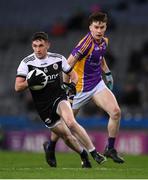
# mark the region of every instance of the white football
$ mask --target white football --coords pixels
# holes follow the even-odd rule
[[[43,85],[35,85],[31,87],[30,88],[30,89],[35,90],[40,90],[44,88],[47,84],[48,80],[48,76],[41,70],[36,68],[36,69],[30,71],[27,75],[26,79],[30,79],[34,71],[36,70],[36,75],[43,74],[44,78],[45,76],[45,82],[44,80]]]

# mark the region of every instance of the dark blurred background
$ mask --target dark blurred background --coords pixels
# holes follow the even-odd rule
[[[45,0],[41,1],[35,0],[0,0],[0,80],[1,84],[0,89],[0,147],[4,149],[12,149],[7,141],[8,134],[12,131],[25,131],[42,131],[47,130],[35,112],[31,97],[29,91],[17,94],[14,90],[14,86],[16,70],[21,60],[32,52],[30,39],[33,33],[37,31],[45,31],[49,36],[51,44],[51,52],[63,54],[66,57],[68,57],[72,49],[88,30],[87,20],[90,13],[97,11],[103,11],[107,13],[109,18],[108,28],[106,35],[109,39],[109,45],[108,50],[105,56],[114,78],[114,87],[113,91],[116,96],[122,111],[121,132],[142,132],[148,138],[147,132],[148,128],[148,89],[147,91],[148,82],[148,0],[75,0],[74,2],[67,0],[53,0],[55,1]],[[108,116],[100,109],[96,107],[93,103],[89,103],[81,110],[77,118],[80,123],[87,129],[94,132],[97,128],[97,131],[107,132],[106,126]],[[148,153],[148,142],[144,152]],[[130,153],[130,151],[123,149],[124,152]]]

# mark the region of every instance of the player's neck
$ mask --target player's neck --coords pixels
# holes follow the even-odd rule
[[[36,58],[40,60],[45,60],[48,56],[48,54],[45,55],[41,57],[38,57],[35,53]]]
[[[100,44],[102,42],[102,38],[98,39],[99,40],[95,39],[93,40],[98,44]]]

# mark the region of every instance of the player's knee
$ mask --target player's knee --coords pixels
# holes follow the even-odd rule
[[[76,129],[75,128],[77,125],[77,123],[74,117],[68,116],[64,118],[64,120],[70,130]]]
[[[68,125],[67,123],[68,128],[72,131],[76,128],[77,124],[77,122],[75,121],[69,121]]]
[[[115,107],[112,112],[111,117],[113,119],[119,121],[121,117],[121,111],[119,107]]]

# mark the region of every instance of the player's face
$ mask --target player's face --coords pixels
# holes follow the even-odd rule
[[[102,37],[103,37],[106,30],[107,26],[105,22],[97,21],[98,22],[93,22],[89,27],[91,33],[93,37],[96,41],[100,41],[98,40],[102,39]]]
[[[48,42],[44,40],[36,40],[32,42],[32,47],[37,58],[42,59],[46,57],[47,56],[47,52],[49,48],[49,42]]]

